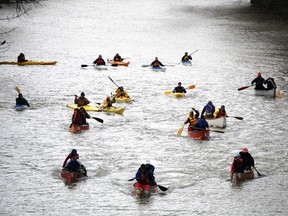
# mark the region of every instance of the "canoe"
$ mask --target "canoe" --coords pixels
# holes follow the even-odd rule
[[[21,62],[8,62],[6,61],[0,62],[0,64],[4,64],[17,65],[54,65],[58,62],[56,61],[37,61],[27,60],[29,61]]]
[[[192,62],[188,60],[189,61],[182,61],[182,64],[185,66],[192,66]]]
[[[29,107],[25,105],[17,105],[13,108],[17,111],[22,111],[27,108]]]
[[[165,72],[166,70],[166,68],[162,67],[158,66],[160,67],[155,67],[149,66],[149,67],[152,71],[156,71],[156,72],[160,71],[161,72]]]
[[[263,96],[272,97],[276,97],[276,89],[271,89],[273,90],[256,90],[254,91],[256,96]]]
[[[227,121],[225,117],[222,117],[218,118],[214,118],[216,119],[212,118],[206,118],[207,123],[208,121],[209,126],[213,127],[224,128],[225,128],[227,124],[226,125],[226,121]]]
[[[123,103],[131,103],[135,100],[134,99],[125,97],[117,97],[114,99],[118,102]]]
[[[86,106],[81,106],[87,111],[104,112],[110,112],[118,114],[123,114],[123,113],[125,110],[125,108],[118,108],[114,107],[106,108],[101,108],[100,106],[96,106],[84,105]],[[66,105],[66,106],[73,109],[79,108],[81,108],[76,105],[78,104],[70,104]]]
[[[106,65],[98,65],[94,64],[94,67],[98,70],[107,70],[108,69]]]
[[[194,130],[194,129],[192,130],[189,126],[188,128],[188,133],[191,138],[195,139],[206,140],[210,139],[210,131],[208,130]]]
[[[171,94],[177,98],[185,97],[185,93],[176,92]]]
[[[80,169],[80,172],[76,172],[68,171],[68,169],[66,167],[62,169],[60,173],[61,173],[61,177],[66,181],[70,183],[78,181],[82,179],[87,176],[86,170],[85,167],[82,165],[80,165],[85,168],[84,169]]]
[[[128,66],[130,62],[123,62],[117,61],[109,60],[109,63],[112,65],[126,66],[127,67]]]
[[[244,173],[233,173],[232,178],[233,181],[238,182],[247,180],[252,179],[254,179],[254,171],[252,170],[248,171],[250,172]]]
[[[156,186],[144,185],[143,185],[138,182],[137,182],[133,184],[133,187],[135,191],[135,195],[139,197],[148,196],[154,193],[158,193],[158,188],[156,184]]]
[[[73,131],[69,130],[73,133],[76,133],[86,130],[90,129],[89,128],[89,123],[82,125],[78,125],[74,124],[74,130]]]

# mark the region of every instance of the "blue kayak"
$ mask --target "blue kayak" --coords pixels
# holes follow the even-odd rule
[[[14,107],[16,111],[22,111],[28,107],[27,105],[17,105]]]

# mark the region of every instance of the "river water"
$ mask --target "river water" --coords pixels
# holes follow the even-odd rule
[[[287,215],[287,123],[287,104],[288,26],[286,21],[275,15],[270,15],[250,8],[249,1],[217,0],[191,0],[173,1],[169,0],[125,1],[105,0],[63,1],[49,0],[30,12],[29,16],[3,23],[7,27],[18,27],[4,39],[12,43],[10,49],[1,56],[1,61],[14,61],[20,52],[25,53],[27,59],[59,62],[54,66],[25,66],[1,65],[0,70],[0,111],[3,120],[0,153],[1,162],[0,215],[240,215]],[[89,113],[104,120],[104,124],[89,119],[91,129],[80,134],[70,134],[69,129],[72,112],[65,104],[73,103],[74,95],[84,91],[88,99],[94,103],[101,102],[117,88],[106,76],[110,76],[118,85],[123,85],[135,102],[131,104],[116,104],[126,108],[124,115],[97,113]],[[201,110],[208,100],[212,100],[215,106],[225,105],[229,115],[244,117],[242,121],[230,117],[224,134],[212,132],[210,141],[191,140],[187,133],[187,125],[180,138],[176,135],[192,107]],[[166,192],[142,198],[133,196],[132,183],[127,180],[133,178],[138,168],[147,158],[155,167],[155,175],[157,183],[170,188]],[[236,185],[229,181],[229,169],[234,155],[246,146],[255,159],[257,170],[266,177],[253,179]],[[88,179],[70,185],[65,183],[59,175],[63,161],[72,148],[76,148],[88,172]],[[273,77],[285,97],[276,99],[254,96],[253,87],[237,92],[238,87],[249,85],[259,70],[264,78]],[[80,68],[81,64],[91,64],[100,53],[105,59],[113,57],[117,53],[130,60],[129,67],[109,67],[107,71],[97,71],[92,67]],[[171,91],[180,80],[184,87],[196,85],[195,89],[189,90],[185,98],[178,99],[165,95],[164,91]],[[21,112],[14,111],[16,95],[15,86],[19,87],[25,98],[30,102],[31,108]],[[154,72],[140,65],[151,63],[156,55],[167,67],[166,72]],[[193,66],[187,67],[178,64],[184,52],[192,52],[198,49],[193,55]]]

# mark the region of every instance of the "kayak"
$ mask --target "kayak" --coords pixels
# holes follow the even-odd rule
[[[66,181],[70,183],[78,181],[82,179],[87,176],[86,167],[85,169],[84,165],[81,165],[80,171],[78,172],[69,171],[66,167],[62,169],[60,173],[61,173],[61,177]]]
[[[6,61],[0,62],[0,64],[4,64],[19,65],[54,65],[58,62],[56,61],[39,61],[27,60],[29,61],[21,62],[8,62]]]
[[[226,121],[227,121],[225,117],[222,117],[218,118],[214,118],[216,119],[212,118],[206,118],[207,123],[208,121],[209,126],[213,127],[224,128],[226,127]]]
[[[126,66],[127,67],[128,66],[130,62],[125,62],[117,61],[109,60],[109,63],[112,65]]]
[[[276,89],[271,89],[273,90],[255,90],[255,95],[258,96],[263,96],[272,97],[276,97]]]
[[[13,108],[17,111],[22,111],[27,108],[29,107],[26,105],[17,105]]]
[[[189,126],[188,129],[188,133],[191,138],[195,139],[206,140],[210,139],[210,131],[208,130],[197,130],[191,129]]]
[[[123,113],[125,110],[125,108],[118,108],[114,107],[106,108],[101,108],[100,106],[96,106],[84,105],[86,106],[81,106],[87,111],[104,112],[110,112],[118,114],[123,114]],[[74,109],[79,108],[81,108],[77,106],[77,104],[68,104],[67,107]]]
[[[251,170],[245,173],[236,173],[234,172],[231,178],[233,181],[237,182],[244,181],[250,179],[254,179],[254,172],[255,171]]]
[[[86,130],[90,129],[89,128],[89,123],[82,125],[78,125],[74,124],[73,130],[72,132],[70,128],[70,131],[72,133],[76,133]]]
[[[180,92],[176,92],[171,94],[177,98],[185,97],[185,93]]]
[[[153,71],[157,71],[155,72],[161,71],[159,72],[164,72],[167,70],[165,69],[167,68],[163,67],[158,66],[160,67],[155,67],[149,66],[149,68]]]
[[[134,99],[126,97],[121,97],[123,96],[119,97],[117,97],[114,99],[118,102],[123,103],[131,103],[135,100]]]
[[[95,63],[94,67],[98,70],[107,70],[108,69],[106,65],[96,65]]]
[[[185,66],[192,66],[192,62],[188,60],[189,61],[182,61],[182,64]]]
[[[156,193],[158,192],[158,188],[157,185],[153,186],[140,184],[141,183],[137,182],[133,184],[133,187],[135,191],[136,196],[140,197],[147,196],[151,195],[152,193]]]

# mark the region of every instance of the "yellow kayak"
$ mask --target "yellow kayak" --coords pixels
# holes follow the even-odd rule
[[[118,102],[123,103],[127,102],[125,103],[131,103],[135,100],[134,99],[126,97],[116,97],[115,100]]]
[[[175,97],[180,98],[181,97],[185,97],[185,93],[175,92],[176,93],[172,93]]]
[[[37,61],[27,60],[29,61],[21,62],[10,62],[6,61],[0,62],[0,64],[4,64],[19,65],[54,65],[58,62],[56,61]]]
[[[125,108],[118,108],[114,107],[106,108],[101,108],[100,106],[96,106],[84,105],[86,106],[81,106],[87,111],[103,112],[101,111],[106,112],[110,112],[118,114],[123,114],[123,113],[125,110]],[[81,108],[76,105],[78,104],[69,104],[66,106],[73,109],[77,108]]]
[[[117,61],[109,60],[109,63],[113,65],[126,66],[127,67],[128,66],[130,62],[125,62]]]

